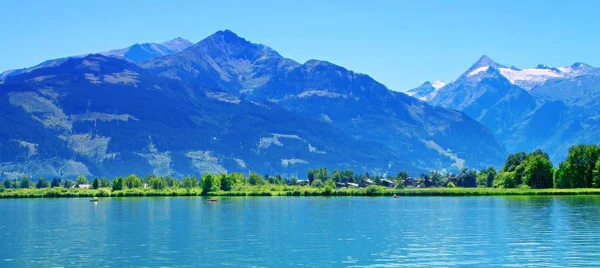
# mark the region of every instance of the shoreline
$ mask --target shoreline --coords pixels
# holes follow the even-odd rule
[[[523,196],[550,195],[600,195],[600,188],[552,189],[509,189],[487,188],[420,188],[398,189],[381,187],[365,188],[349,188],[335,189],[304,187],[296,187],[291,189],[282,190],[257,189],[237,191],[218,191],[205,194],[198,188],[187,189],[177,188],[160,190],[146,189],[131,189],[112,191],[108,188],[94,189],[74,189],[56,188],[34,189],[13,189],[0,191],[0,199],[31,198],[66,198],[89,197],[139,197],[198,196],[333,196],[392,196],[396,195],[400,197],[405,196],[512,196],[519,195]]]

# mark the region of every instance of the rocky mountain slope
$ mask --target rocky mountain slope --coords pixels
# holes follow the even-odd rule
[[[579,143],[598,143],[599,111],[598,100],[600,100],[600,70],[583,63],[576,63],[571,66],[551,68],[541,64],[535,68],[521,69],[506,66],[496,63],[487,56],[483,56],[456,80],[437,90],[434,94],[420,87],[409,91],[411,94],[420,96],[430,104],[462,111],[491,129],[506,147],[509,152],[528,151],[538,148],[548,151],[555,161],[561,160],[566,154],[569,147]]]
[[[505,152],[488,129],[460,112],[431,106],[402,93],[391,91],[370,77],[324,61],[312,60],[302,64],[286,58],[267,46],[252,43],[229,31],[221,31],[181,51],[137,63],[134,58],[127,59],[127,52],[97,54],[66,59],[59,63],[8,76],[0,84],[0,170],[6,176],[34,175],[67,177],[79,175],[108,176],[126,175],[130,173],[180,176],[209,172],[257,171],[261,173],[305,174],[307,168],[353,169],[359,172],[396,172],[401,169],[417,172],[433,169],[454,169],[466,166],[477,167],[501,163]]]

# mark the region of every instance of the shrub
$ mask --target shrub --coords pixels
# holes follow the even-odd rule
[[[366,195],[370,196],[377,195],[381,193],[381,189],[378,187],[374,185],[371,185],[366,188]]]

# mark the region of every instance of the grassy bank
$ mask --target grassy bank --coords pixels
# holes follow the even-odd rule
[[[593,188],[573,189],[507,189],[485,188],[422,188],[394,189],[382,187],[352,188],[335,189],[294,186],[290,187],[248,187],[242,190],[209,192],[209,196],[391,196],[395,194],[401,196],[483,196],[506,195],[593,195],[600,194],[600,189]],[[202,195],[201,189],[197,188],[188,189],[184,188],[171,188],[162,190],[144,189],[129,189],[117,191],[112,191],[108,188],[94,189],[43,188],[45,189],[1,189],[0,198],[48,198],[71,197],[129,197],[160,196],[198,196]]]

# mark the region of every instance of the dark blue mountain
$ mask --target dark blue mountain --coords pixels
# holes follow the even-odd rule
[[[327,62],[314,60],[301,64],[285,58],[267,46],[251,43],[229,31],[221,31],[180,52],[139,63],[99,54],[65,59],[61,63],[7,77],[0,85],[0,170],[7,176],[33,175],[71,177],[79,174],[105,176],[149,173],[178,176],[210,172],[257,171],[261,173],[305,174],[307,168],[353,169],[359,172],[387,173],[404,169],[415,173],[433,169],[454,169],[465,166],[478,167],[501,163],[505,153],[489,130],[461,112],[430,106],[404,94],[391,91],[370,77]]]

